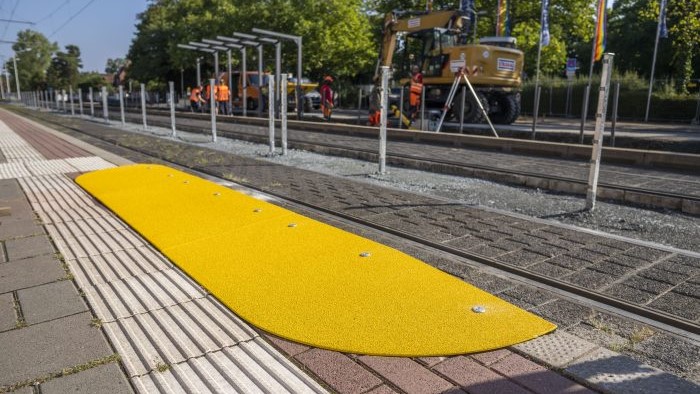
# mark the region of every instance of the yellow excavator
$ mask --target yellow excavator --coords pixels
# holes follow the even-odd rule
[[[418,65],[423,75],[426,109],[443,109],[458,72],[462,71],[468,78],[491,121],[501,124],[512,124],[520,114],[520,90],[524,56],[523,52],[515,48],[515,39],[511,37],[486,37],[477,41],[474,37],[476,14],[473,9],[448,10],[432,11],[429,6],[425,11],[395,11],[385,14],[382,43],[378,66],[389,66],[403,86],[409,83],[411,66]],[[485,116],[469,89],[459,89],[457,95],[449,106],[448,117],[459,119],[460,110],[464,112],[464,120],[468,123],[477,123],[485,121]],[[461,93],[466,92],[463,109]]]

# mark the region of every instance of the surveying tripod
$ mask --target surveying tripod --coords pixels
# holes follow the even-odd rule
[[[465,72],[465,68],[461,67],[455,74],[455,79],[453,83],[444,106],[439,122],[436,129],[436,133],[440,131],[447,113],[453,101],[462,79],[465,81],[474,98],[475,101],[484,115],[492,131],[496,138],[499,137],[490,119],[479,98],[469,80]],[[463,107],[460,111],[464,111]]]

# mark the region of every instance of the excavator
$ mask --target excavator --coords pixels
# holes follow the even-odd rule
[[[486,37],[476,41],[476,12],[471,8],[463,7],[457,10],[434,10],[427,6],[425,11],[395,11],[387,13],[384,20],[382,43],[375,81],[379,81],[379,66],[387,66],[402,78],[398,79],[403,86],[409,83],[411,65],[418,65],[423,75],[426,109],[444,109],[449,93],[458,73],[465,73],[485,111],[478,106],[475,98],[469,89],[461,89],[448,108],[448,117],[459,119],[460,111],[464,113],[464,121],[468,123],[480,123],[486,120],[484,111],[493,123],[511,124],[518,118],[521,109],[520,90],[524,56],[523,52],[515,48],[515,37]],[[467,92],[463,100],[461,96],[462,92]],[[394,56],[397,60],[394,65]]]

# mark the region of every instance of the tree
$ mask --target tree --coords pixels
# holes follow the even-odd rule
[[[46,72],[50,64],[52,55],[58,48],[56,43],[52,43],[41,33],[27,29],[22,31],[18,32],[16,42],[12,47],[15,52],[17,59],[17,69],[21,88],[27,90],[39,88],[44,88],[46,81]],[[11,59],[6,62],[6,68],[10,73],[14,74],[14,65]]]
[[[319,78],[325,73],[349,78],[370,68],[376,55],[376,47],[372,41],[367,15],[361,11],[363,0],[330,0],[323,2],[308,0],[269,0],[253,2],[242,0],[229,1],[223,0],[162,0],[152,2],[148,9],[139,16],[136,36],[131,45],[128,57],[132,61],[129,72],[130,77],[145,81],[156,79],[163,81],[177,78],[180,67],[193,70],[196,56],[203,56],[205,68],[211,70],[211,55],[178,49],[176,44],[206,38],[213,38],[217,35],[231,35],[231,25],[238,31],[248,32],[253,26],[303,36],[303,51],[304,75]],[[296,50],[293,44],[285,42],[283,49],[285,71],[296,70]],[[273,64],[274,50],[272,45],[265,45],[265,64]]]
[[[77,85],[79,76],[79,70],[82,66],[80,55],[80,49],[74,45],[67,45],[65,48],[65,52],[58,51],[51,61],[51,63],[47,72],[47,81],[53,88],[66,89]]]
[[[677,0],[670,3],[668,7],[669,27],[669,34],[672,38],[672,46],[674,51],[673,58],[674,64],[682,79],[681,92],[687,94],[688,92],[687,87],[694,73],[693,64],[695,55],[700,47],[700,0]]]
[[[111,74],[113,74],[119,72],[126,64],[126,62],[124,58],[109,58],[106,63],[105,72]]]

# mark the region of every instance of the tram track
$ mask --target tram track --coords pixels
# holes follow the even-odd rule
[[[453,175],[475,177],[520,186],[550,190],[556,192],[585,195],[588,181],[569,177],[519,170],[441,159],[432,159],[415,155],[387,152],[387,164],[409,168]],[[598,184],[598,196],[602,199],[631,204],[659,208],[673,209],[692,214],[700,214],[700,195],[688,194],[623,185],[613,184],[600,180]],[[371,161],[378,161],[378,152],[360,147],[313,141],[300,138],[288,138],[289,147],[320,153]],[[253,133],[244,131],[218,130],[219,135],[259,143],[265,143],[269,141],[266,135],[267,128],[259,127],[261,133]],[[171,127],[170,118],[156,113],[149,114],[149,125],[167,128]],[[178,122],[178,128],[184,131],[202,133],[203,128],[191,125],[186,122]],[[291,128],[289,133],[297,135],[305,130]],[[698,182],[682,181],[699,188]],[[134,114],[126,116],[131,120],[139,121]],[[663,178],[651,176],[649,180],[663,180]]]
[[[560,280],[509,264],[501,262],[491,257],[458,249],[422,236],[391,227],[313,203],[282,193],[277,193],[252,182],[235,180],[245,187],[273,197],[288,204],[305,208],[329,217],[344,221],[412,242],[455,258],[471,260],[505,273],[510,277],[529,283],[533,283],[570,299],[579,300],[583,299],[596,305],[603,310],[634,319],[686,338],[696,343],[700,343],[700,325],[693,321],[656,309],[637,304],[574,284]],[[126,149],[144,155],[168,162],[173,165],[213,177],[228,180],[222,174],[196,165],[165,159],[146,147],[126,147],[120,144],[118,149]],[[118,146],[108,138],[100,138],[98,133],[87,133],[79,128],[61,123],[54,119],[36,116],[29,113],[23,114],[93,138],[98,138],[105,143]]]

